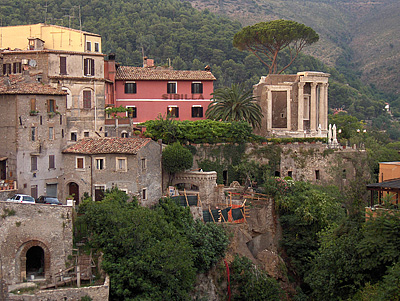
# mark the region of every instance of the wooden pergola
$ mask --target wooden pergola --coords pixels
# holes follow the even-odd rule
[[[373,192],[376,191],[378,192],[378,203],[381,204],[382,202],[382,197],[384,193],[384,192],[389,193],[395,194],[396,198],[396,205],[400,204],[399,203],[400,183],[400,179],[394,179],[386,181],[385,181],[378,183],[369,184],[366,186],[367,190],[371,190],[371,199],[370,204],[372,208],[374,204],[373,196]]]

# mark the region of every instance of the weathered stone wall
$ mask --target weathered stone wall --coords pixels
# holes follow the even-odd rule
[[[24,281],[26,277],[26,253],[30,247],[37,246],[41,247],[44,252],[44,269],[45,277],[49,278],[51,274],[57,272],[61,269],[65,269],[68,258],[72,251],[72,207],[47,205],[43,204],[22,204],[6,202],[0,202],[0,245],[3,273],[4,278],[8,284],[13,284]]]
[[[81,298],[86,296],[90,297],[94,301],[105,301],[109,299],[109,278],[107,277],[104,285],[78,288],[71,288],[51,290],[42,290],[38,292],[33,295],[14,295],[10,294],[7,300],[22,301],[38,301],[59,300],[72,301],[81,300]]]
[[[334,184],[340,187],[347,184],[348,181],[356,177],[356,171],[358,171],[357,177],[368,175],[362,171],[363,164],[361,162],[366,158],[366,154],[365,150],[350,149],[329,149],[327,144],[318,143],[298,143],[274,145],[270,144],[246,144],[245,151],[248,160],[254,160],[261,164],[268,164],[271,159],[277,161],[276,169],[272,171],[283,177],[291,175],[292,178],[297,181],[308,181],[321,184],[328,183]],[[205,159],[214,160],[218,159],[223,166],[224,164],[224,170],[228,170],[229,162],[224,162],[224,155],[220,145],[196,145],[196,154],[194,157],[194,166],[197,167],[197,162]],[[228,185],[233,181],[228,175]],[[214,158],[209,156],[215,152]]]
[[[175,175],[172,184],[175,185],[180,183],[191,184],[196,185],[199,189],[199,196],[203,207],[207,207],[215,202],[216,190],[217,185],[216,180],[217,180],[217,176],[216,172],[212,171],[208,172],[198,171],[186,171],[188,172],[183,172]]]
[[[280,169],[281,176],[288,176],[291,172],[293,180],[300,181],[308,181],[317,184],[334,184],[340,187],[345,186],[349,180],[353,180],[356,176],[356,169],[361,170],[362,168],[361,160],[366,158],[366,153],[364,150],[342,149],[328,149],[326,144],[311,144],[307,145],[301,144],[291,144],[282,146],[282,151]]]

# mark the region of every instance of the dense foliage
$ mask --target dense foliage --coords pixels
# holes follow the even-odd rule
[[[229,142],[242,143],[250,140],[253,136],[251,126],[246,122],[224,122],[208,120],[190,121],[180,121],[168,118],[164,119],[160,116],[158,119],[148,121],[142,124],[146,129],[145,135],[157,140],[162,139],[164,143],[172,143],[178,141],[182,143],[206,143]]]
[[[233,294],[233,300],[247,300],[251,301],[266,300],[276,301],[283,300],[285,295],[283,291],[276,280],[272,278],[264,271],[260,269],[255,265],[246,257],[235,256],[234,260],[231,264],[230,270],[231,272],[231,282]]]
[[[321,242],[319,250],[315,255],[312,266],[306,278],[312,289],[312,294],[316,299],[333,300],[342,300],[354,297],[355,301],[362,295],[367,298],[362,300],[397,300],[399,294],[398,265],[400,257],[400,239],[398,232],[400,225],[399,219],[400,213],[396,211],[388,212],[380,211],[377,217],[371,218],[365,222],[347,222],[338,227],[326,230],[321,235]]]
[[[191,152],[186,148],[182,146],[179,142],[176,142],[170,145],[169,145],[163,150],[162,155],[162,162],[164,170],[170,174],[174,174],[183,171],[192,167],[193,163],[193,156]]]
[[[231,122],[234,121],[241,121],[248,122],[253,128],[261,126],[261,120],[263,116],[261,107],[259,105],[255,100],[252,90],[246,90],[242,84],[232,84],[231,88],[222,88],[215,90],[212,94],[213,96],[212,101],[208,107],[206,113],[207,118],[214,120],[219,120]]]
[[[163,200],[153,209],[138,206],[136,202],[126,203],[127,195],[115,188],[106,194],[104,199],[99,202],[86,201],[80,208],[80,212],[84,214],[80,218],[86,223],[91,234],[90,245],[102,251],[104,255],[102,264],[104,271],[111,275],[111,300],[187,300],[194,283],[196,272],[206,271],[223,256],[228,243],[228,239],[223,229],[217,225],[206,225],[194,221],[188,208],[181,207],[170,200]]]
[[[281,180],[279,181],[274,180],[274,184],[266,180],[266,185],[267,191],[271,191],[270,185],[272,186],[280,215],[279,219],[283,229],[283,238],[281,242],[282,246],[285,250],[287,255],[290,259],[290,264],[295,270],[299,277],[303,277],[309,269],[312,262],[312,253],[318,249],[318,233],[325,228],[339,221],[345,216],[339,200],[333,197],[333,193],[327,194],[328,190],[322,188],[305,182],[296,182],[294,183],[289,180]]]

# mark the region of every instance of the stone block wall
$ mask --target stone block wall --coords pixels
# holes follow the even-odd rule
[[[107,277],[103,285],[97,286],[86,287],[78,288],[70,288],[47,290],[41,290],[33,295],[14,295],[10,294],[7,300],[22,301],[36,301],[59,300],[72,301],[81,300],[81,298],[86,296],[90,297],[94,301],[104,301],[109,300],[109,278]]]
[[[41,204],[22,204],[6,202],[0,202],[0,245],[3,276],[8,285],[23,282],[26,277],[26,254],[29,248],[36,246],[41,247],[44,252],[44,276],[48,279],[52,274],[57,272],[61,269],[65,269],[68,258],[72,251],[72,240],[73,236],[72,227],[72,207]]]

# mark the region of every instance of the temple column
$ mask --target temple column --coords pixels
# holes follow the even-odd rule
[[[304,117],[304,88],[305,82],[299,82],[298,85],[298,131],[303,131]]]
[[[319,117],[318,124],[322,125],[321,126],[321,130],[324,130],[325,119],[326,117],[325,110],[326,112],[325,101],[325,84],[320,84],[320,89],[318,105],[319,103]]]
[[[323,85],[324,87],[324,123],[321,125],[323,130],[327,130],[328,126],[328,88],[329,84],[327,83]]]
[[[312,84],[311,82],[311,99],[310,118],[310,128],[311,132],[316,131],[317,129],[317,122],[316,118],[317,108],[316,109],[317,104],[316,93],[317,83],[313,82]]]

